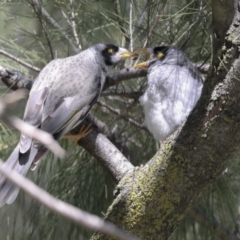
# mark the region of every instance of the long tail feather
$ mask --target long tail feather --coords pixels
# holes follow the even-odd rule
[[[37,153],[37,149],[33,147],[32,146],[28,161],[25,165],[20,165],[19,162],[19,144],[18,144],[8,159],[4,164],[7,168],[16,170],[19,173],[24,176],[26,174],[30,167]],[[19,190],[19,188],[9,181],[3,176],[0,175],[0,207],[6,204],[11,204],[16,198],[18,194]]]

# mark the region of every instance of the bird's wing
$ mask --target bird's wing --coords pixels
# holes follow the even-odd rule
[[[100,77],[97,77],[95,82],[98,82],[98,86],[93,90],[89,93],[86,93],[80,96],[78,95],[66,97],[58,97],[53,94],[48,96],[42,115],[41,128],[42,129],[52,134],[53,135],[57,134],[61,131],[61,136],[69,131],[73,128],[75,124],[82,121],[90,110],[95,102],[96,102],[100,94],[102,86],[101,85]],[[56,137],[57,140],[60,136]]]
[[[29,99],[25,111],[24,120],[32,125],[37,127],[50,133],[57,139],[69,131],[86,116],[98,98],[101,92],[103,80],[105,77],[103,73],[97,69],[92,68],[91,71],[84,68],[80,70],[70,66],[71,59],[67,60],[57,59],[48,64],[41,72],[37,78],[30,93]],[[31,149],[32,139],[22,135],[20,143],[20,154],[26,154]],[[23,164],[25,163],[23,159]]]
[[[24,121],[35,127],[39,127],[41,123],[41,117],[43,110],[44,103],[48,95],[49,91],[48,87],[38,90],[40,91],[35,91],[34,94],[31,93],[26,106],[24,117]],[[19,146],[19,154],[20,152],[19,160],[21,164],[25,164],[26,162],[24,159],[27,159],[26,156],[21,160],[21,155],[29,153],[30,155],[30,150],[32,143],[32,139],[27,136],[23,134],[21,134]]]

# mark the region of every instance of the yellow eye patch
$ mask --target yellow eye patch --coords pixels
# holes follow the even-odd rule
[[[158,52],[157,54],[157,58],[159,58],[159,59],[163,57],[164,56],[163,52]]]
[[[111,48],[109,48],[108,51],[108,53],[113,54],[114,52],[115,51]]]

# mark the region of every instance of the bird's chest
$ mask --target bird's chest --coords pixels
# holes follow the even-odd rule
[[[81,71],[74,71],[70,69],[67,71],[62,75],[58,84],[54,84],[51,88],[55,95],[59,97],[63,97],[62,96],[66,97],[77,96],[75,95],[81,96],[91,94],[98,89],[99,83],[100,85],[103,77],[104,77],[98,69],[94,69],[94,68],[89,71],[89,69],[84,69],[82,66]]]
[[[155,102],[161,102],[161,104],[168,104],[168,107],[172,106],[173,108],[176,104],[176,108],[181,102],[181,105],[188,105],[189,100],[191,102],[195,100],[196,96],[196,91],[198,87],[198,83],[191,75],[187,70],[181,67],[177,66],[165,65],[167,66],[161,66],[157,68],[153,68],[148,77],[148,85],[147,94],[150,101]]]

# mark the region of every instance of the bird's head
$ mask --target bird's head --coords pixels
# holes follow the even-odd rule
[[[149,58],[147,61],[143,62],[140,63],[132,67],[137,68],[147,68],[157,61],[163,61],[168,55],[169,57],[169,53],[171,49],[171,48],[167,46],[155,46],[157,47],[150,48],[138,49],[141,51],[146,54]]]
[[[94,46],[102,55],[106,65],[109,66],[117,64],[119,62],[128,58],[136,58],[136,53],[133,53],[124,48],[122,48],[112,44],[98,44]]]

